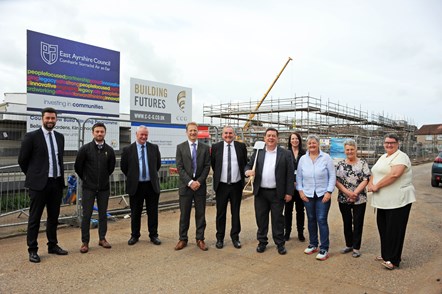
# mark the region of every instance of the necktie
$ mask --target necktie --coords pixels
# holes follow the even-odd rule
[[[192,149],[192,162],[193,174],[196,175],[197,163],[197,158],[196,160],[197,154],[196,143],[192,143],[193,148]]]
[[[103,149],[103,144],[97,144],[98,149],[101,149],[99,150]]]
[[[57,178],[58,174],[57,161],[54,144],[53,142],[52,133],[50,132],[48,133],[49,137],[50,144],[51,150],[52,163],[53,171],[53,177],[56,178]]]
[[[141,148],[141,152],[142,168],[142,179],[146,179],[147,175],[147,170],[145,158],[145,145],[142,145]]]
[[[231,184],[231,144],[226,145],[228,146],[228,159],[227,176],[227,184]]]

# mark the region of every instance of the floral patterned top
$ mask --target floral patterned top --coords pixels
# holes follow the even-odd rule
[[[367,163],[364,159],[359,158],[355,164],[348,164],[345,159],[339,162],[336,168],[337,169],[336,176],[338,181],[349,190],[354,191],[359,185],[359,184],[365,180],[369,180],[371,173]],[[354,204],[361,204],[367,202],[367,196],[365,188],[358,196],[358,197]],[[341,203],[349,203],[346,196],[343,192],[339,190],[338,197],[338,201]]]

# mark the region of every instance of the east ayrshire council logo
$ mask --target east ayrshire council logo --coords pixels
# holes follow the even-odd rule
[[[58,45],[49,44],[44,42],[41,42],[41,45],[40,52],[42,60],[49,65],[51,65],[58,61]]]

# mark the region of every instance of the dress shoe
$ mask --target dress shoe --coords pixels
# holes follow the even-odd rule
[[[238,249],[242,248],[241,247],[241,244],[239,240],[232,240],[233,246]]]
[[[256,249],[257,252],[259,253],[263,253],[266,249],[266,244],[262,243],[259,243]]]
[[[305,238],[303,233],[301,231],[300,233],[299,231],[298,236],[299,241],[304,242],[305,242]]]
[[[217,240],[216,244],[216,248],[221,249],[223,248],[224,244],[223,240]]]
[[[68,255],[68,252],[57,245],[55,245],[53,246],[49,248],[48,247],[48,252],[49,254],[64,255]]]
[[[151,239],[150,237],[150,242],[151,242],[155,245],[159,245],[161,244],[161,240],[157,237],[152,237]]]
[[[175,250],[180,250],[187,246],[187,240],[179,240],[179,241],[175,247]]]
[[[201,250],[206,251],[208,250],[208,248],[205,243],[204,240],[197,240],[197,245]]]
[[[109,242],[105,239],[99,241],[98,245],[104,247],[102,248],[110,249],[112,247],[110,243],[107,243]]]
[[[89,243],[83,243],[80,249],[80,252],[83,253],[87,253],[89,249],[88,244]]]
[[[279,245],[277,248],[279,254],[281,255],[285,255],[287,252],[287,251],[284,245]]]
[[[139,240],[139,238],[135,237],[131,237],[128,241],[128,245],[132,245],[136,244]]]
[[[39,263],[41,261],[39,255],[38,256],[37,252],[29,252],[29,261],[35,263]]]

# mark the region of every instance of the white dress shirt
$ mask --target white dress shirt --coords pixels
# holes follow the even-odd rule
[[[59,162],[58,157],[58,147],[54,132],[53,130],[51,131],[46,130],[43,126],[42,129],[46,143],[48,152],[49,162],[49,170],[48,177],[60,177],[61,175],[61,171]],[[49,131],[52,136],[54,148],[55,153],[56,157],[55,159],[57,164],[58,169],[57,170],[57,175],[53,175],[53,160],[52,156],[51,147],[49,136]]]
[[[275,172],[276,167],[277,149],[276,147],[275,149],[271,151],[266,149],[264,163],[262,173],[262,177],[260,187],[265,188],[271,189],[276,188],[276,175],[275,177],[276,171]]]
[[[234,145],[234,144],[233,140],[230,144],[231,152],[231,183],[233,184],[239,182],[241,179],[237,157]],[[227,183],[228,158],[228,143],[224,142],[223,156],[222,167],[220,182]]]

